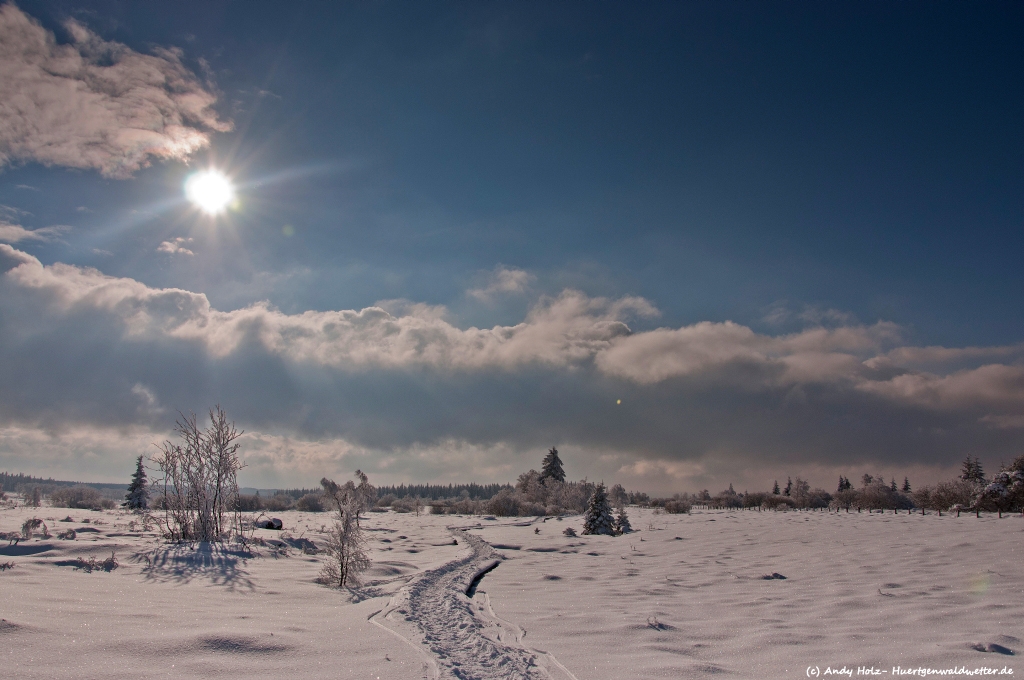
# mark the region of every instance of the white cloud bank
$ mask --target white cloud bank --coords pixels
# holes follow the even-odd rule
[[[175,409],[201,408],[220,401],[252,433],[307,443],[265,447],[264,469],[287,468],[295,450],[315,461],[313,441],[334,442],[323,449],[387,462],[388,475],[437,479],[458,474],[438,452],[453,448],[473,452],[474,470],[500,470],[499,458],[556,444],[587,457],[578,475],[620,470],[638,479],[659,469],[697,475],[706,484],[742,469],[747,476],[786,464],[793,476],[808,466],[835,471],[837,465],[886,460],[913,468],[953,464],[967,452],[1006,457],[1018,448],[1024,413],[1024,345],[976,348],[915,347],[906,344],[903,330],[892,322],[812,329],[772,336],[733,322],[702,322],[677,328],[631,331],[632,319],[657,317],[657,310],[643,298],[597,299],[573,290],[540,299],[520,324],[487,328],[459,328],[439,307],[406,303],[347,310],[286,314],[264,303],[229,311],[216,310],[200,292],[150,287],[138,281],[60,263],[48,266],[10,245],[0,244],[0,378],[7,386],[0,396],[1,425],[56,429],[81,426],[166,428]]]
[[[227,131],[231,124],[218,118],[213,108],[217,96],[181,63],[182,53],[174,49],[158,49],[151,55],[140,54],[119,43],[104,40],[73,19],[64,24],[73,41],[69,44],[58,44],[54,35],[10,2],[0,8],[0,165],[23,159],[50,165],[99,170],[106,177],[125,178],[156,159],[183,159],[209,144],[208,131]]]

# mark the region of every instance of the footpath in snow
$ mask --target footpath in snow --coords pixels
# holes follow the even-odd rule
[[[452,534],[467,550],[456,559],[421,575],[396,594],[385,608],[371,617],[372,621],[387,628],[411,645],[421,650],[428,649],[432,676],[436,678],[457,678],[461,680],[519,680],[575,678],[551,655],[526,647],[522,642],[525,632],[519,627],[496,616],[485,592],[476,592],[480,580],[504,559],[483,540],[457,529],[451,529]]]

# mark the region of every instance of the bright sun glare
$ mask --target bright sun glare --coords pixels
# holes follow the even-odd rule
[[[222,173],[214,169],[212,169],[192,174],[185,183],[186,198],[205,212],[211,215],[215,215],[224,211],[234,199],[235,195],[234,189],[229,179]]]

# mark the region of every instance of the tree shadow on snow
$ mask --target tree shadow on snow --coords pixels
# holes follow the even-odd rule
[[[177,544],[163,547],[151,552],[136,553],[132,559],[143,564],[142,573],[148,581],[186,583],[198,578],[207,579],[216,584],[225,586],[230,590],[242,590],[255,591],[255,586],[244,567],[251,554],[240,550],[232,550],[221,544],[204,542]]]

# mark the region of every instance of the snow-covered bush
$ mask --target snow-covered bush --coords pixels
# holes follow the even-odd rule
[[[36,532],[41,538],[46,539],[52,537],[46,524],[42,519],[35,518],[26,519],[21,528],[21,537],[27,540]]]

